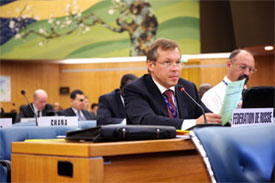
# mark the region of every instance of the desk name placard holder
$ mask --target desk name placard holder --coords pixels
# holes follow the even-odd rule
[[[51,116],[49,117],[39,117],[38,120],[38,126],[78,126],[78,118],[75,116]]]
[[[0,118],[0,128],[5,128],[12,127],[12,118]]]
[[[273,108],[246,108],[244,109],[234,109],[232,114],[232,118],[231,125],[233,127],[247,126],[256,125],[261,125],[270,124],[274,123],[273,114]]]

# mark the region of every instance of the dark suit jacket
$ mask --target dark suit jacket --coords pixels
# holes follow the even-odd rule
[[[118,88],[110,93],[100,96],[99,99],[97,114],[97,125],[117,124],[121,123],[124,118],[126,118],[126,112],[121,99],[120,96],[120,91]]]
[[[166,104],[162,95],[156,85],[153,81],[150,74],[146,74],[138,79],[130,83],[125,87],[124,92],[124,96],[126,108],[127,116],[133,124],[150,125],[162,125],[173,126],[180,130],[184,118],[185,119],[195,119],[202,115],[202,111],[186,94],[179,91],[179,86],[177,85],[175,87],[175,94],[179,115],[178,113],[179,118],[174,119],[169,117]],[[195,84],[191,82],[184,79],[180,78],[177,84],[182,84],[185,89],[205,110],[205,112],[211,112],[201,101],[198,94]]]
[[[30,118],[34,117],[34,114],[30,106],[28,105],[25,105],[21,106],[19,110],[20,110],[18,115],[17,116],[16,121],[20,121],[21,118]],[[49,115],[53,114],[53,110],[54,112],[52,105],[48,104],[47,103],[42,111],[42,116],[51,116]],[[30,104],[33,106],[33,103]]]
[[[71,107],[66,109],[65,109],[58,112],[58,115],[61,116],[77,116],[77,115],[73,110]],[[88,120],[96,120],[96,117],[90,112],[85,110],[81,110],[87,121]]]

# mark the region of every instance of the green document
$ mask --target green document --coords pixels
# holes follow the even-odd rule
[[[224,98],[222,107],[220,113],[220,114],[222,117],[222,125],[224,125],[231,120],[232,116],[233,109],[236,109],[238,106],[238,104],[240,101],[241,96],[244,85],[245,79],[243,80],[237,81],[228,83],[228,84]]]

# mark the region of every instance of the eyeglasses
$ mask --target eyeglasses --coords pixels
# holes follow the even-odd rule
[[[244,71],[248,69],[249,71],[249,72],[253,73],[257,71],[257,69],[252,67],[250,67],[244,66],[246,65],[231,63],[235,65],[240,69]]]
[[[179,61],[174,62],[166,61],[162,63],[160,62],[155,61],[157,62],[155,63],[158,63],[162,65],[166,68],[170,68],[175,65],[177,68],[181,68],[182,67],[182,63]]]

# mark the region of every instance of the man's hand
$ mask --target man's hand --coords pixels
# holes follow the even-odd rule
[[[207,123],[222,123],[222,120],[221,115],[212,113],[205,113],[206,117]],[[196,124],[204,124],[204,118],[202,114],[198,119],[197,117]]]

